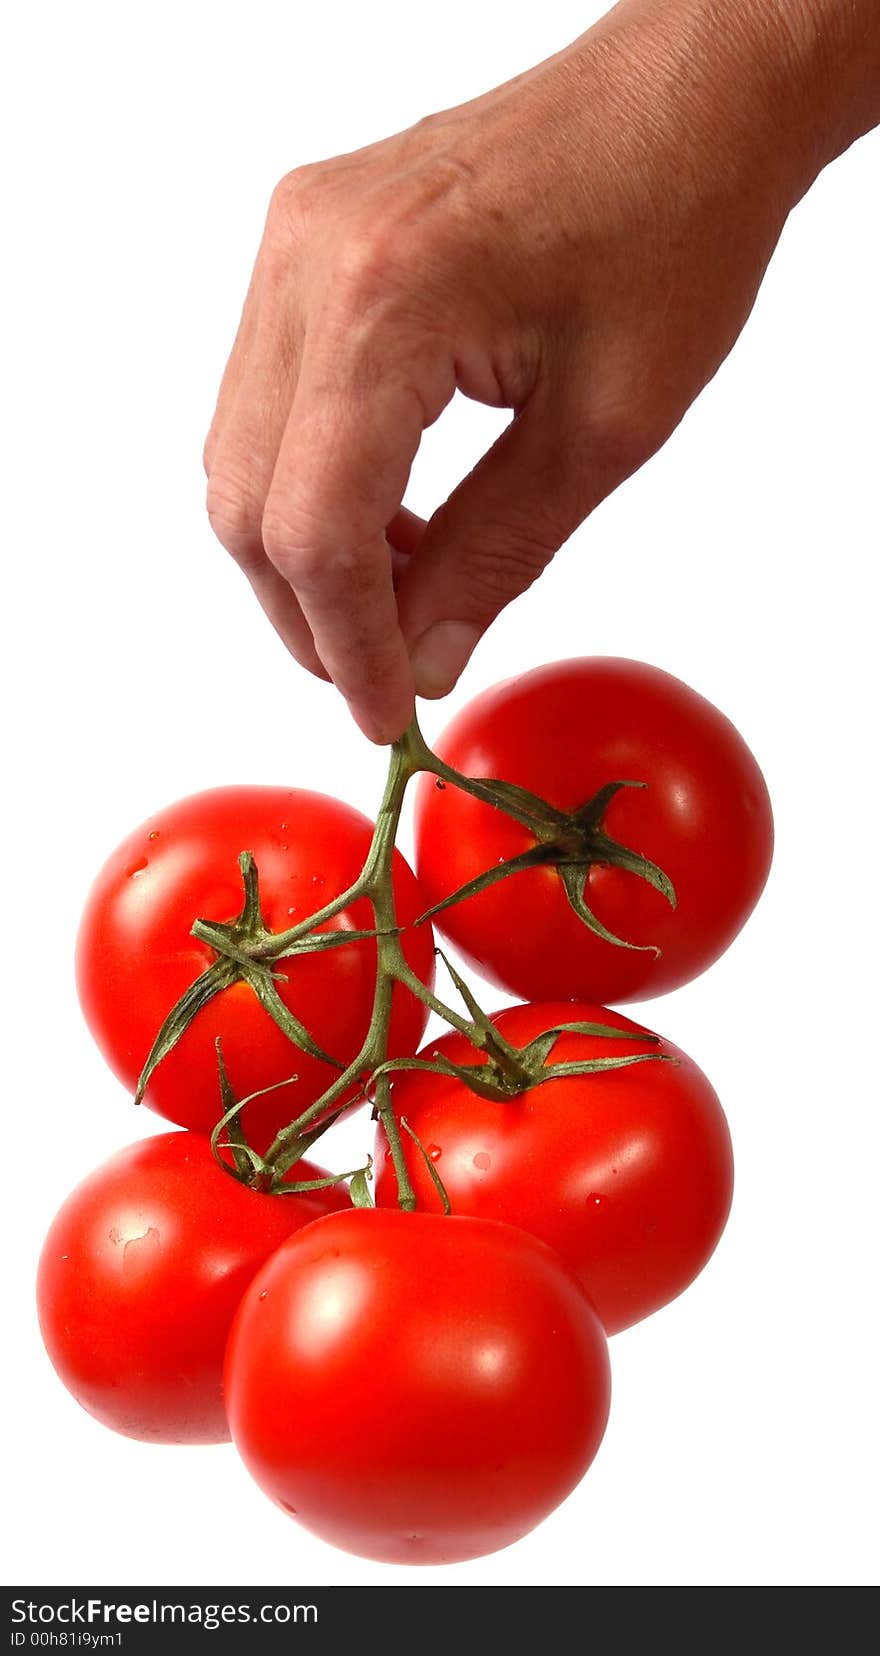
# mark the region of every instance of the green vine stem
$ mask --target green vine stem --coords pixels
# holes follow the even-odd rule
[[[514,818],[536,839],[532,850],[489,870],[418,918],[423,925],[432,914],[538,862],[555,864],[572,907],[586,925],[613,945],[637,947],[609,934],[587,907],[582,889],[593,861],[611,862],[648,881],[674,904],[674,893],[666,875],[638,853],[611,840],[601,827],[606,807],[620,788],[644,784],[612,781],[576,811],[567,813],[512,783],[464,776],[431,752],[415,720],[392,749],[387,780],[366,862],[356,882],[311,915],[279,934],[268,930],[262,914],[258,870],[249,851],[239,857],[245,898],[239,915],[229,923],[196,919],[191,934],[212,948],[218,957],[190,987],[162,1024],[139,1080],[136,1098],[139,1102],[157,1065],[169,1054],[193,1018],[230,984],[244,980],[293,1045],[326,1063],[337,1072],[319,1098],[279,1132],[262,1156],[246,1142],[240,1116],[248,1100],[235,1101],[218,1049],[221,1113],[211,1141],[216,1157],[227,1172],[260,1190],[289,1194],[299,1187],[286,1176],[306,1151],[358,1096],[371,1101],[384,1129],[396,1175],[400,1208],[412,1212],[416,1203],[392,1101],[392,1072],[417,1067],[456,1075],[477,1093],[508,1098],[553,1077],[617,1067],[661,1055],[652,1053],[556,1065],[547,1061],[556,1038],[565,1030],[625,1038],[625,1032],[601,1025],[571,1024],[553,1028],[520,1052],[503,1039],[449,963],[445,962],[469,1015],[465,1016],[446,1005],[409,965],[402,947],[393,887],[393,858],[404,795],[412,777],[423,771]],[[286,1005],[276,989],[276,964],[303,954],[359,944],[374,939],[377,953],[375,990],[369,1025],[359,1052],[345,1065],[324,1051]],[[392,1001],[399,986],[469,1040],[485,1062],[461,1067],[415,1058],[390,1059],[388,1045]],[[371,931],[329,932],[319,929],[362,898],[371,904],[374,925]],[[353,1175],[350,1194],[356,1205],[368,1204],[369,1165]],[[224,1131],[234,1165],[219,1154]]]

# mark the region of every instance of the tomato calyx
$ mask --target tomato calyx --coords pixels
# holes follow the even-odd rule
[[[362,931],[309,932],[289,942],[287,934],[273,934],[265,925],[260,896],[258,870],[251,852],[242,852],[238,859],[244,887],[244,903],[238,916],[230,922],[195,920],[191,934],[210,946],[219,957],[187,990],[166,1017],[151,1048],[138,1081],[134,1102],[140,1103],[154,1071],[175,1046],[193,1020],[216,995],[238,982],[246,981],[269,1016],[296,1047],[339,1071],[346,1067],[326,1052],[281,998],[275,983],[285,976],[272,970],[274,961],[353,943],[376,934]]]
[[[426,922],[442,911],[479,894],[501,880],[532,867],[556,867],[570,906],[580,921],[605,942],[618,947],[661,956],[657,945],[633,943],[616,935],[603,924],[586,900],[593,866],[617,867],[645,881],[660,893],[673,908],[677,907],[674,886],[664,871],[646,856],[612,838],[604,829],[604,817],[613,798],[624,788],[646,788],[647,783],[629,778],[605,783],[586,803],[567,813],[519,786],[498,779],[481,779],[475,783],[442,765],[442,777],[512,817],[537,838],[535,846],[479,874],[427,910],[415,924]]]
[[[566,1034],[659,1044],[659,1037],[647,1031],[631,1031],[597,1022],[577,1021],[554,1024],[519,1047],[509,1042],[482,1008],[440,948],[436,952],[443,961],[473,1020],[467,1032],[473,1046],[484,1055],[485,1062],[459,1065],[436,1050],[430,1059],[406,1058],[387,1060],[382,1072],[421,1071],[457,1079],[478,1095],[492,1101],[512,1100],[550,1080],[593,1074],[655,1060],[675,1062],[673,1057],[660,1051],[553,1063],[549,1058],[558,1039]],[[435,1182],[440,1184],[433,1165],[420,1145]],[[413,1130],[407,1126],[410,1136],[415,1137]]]
[[[238,1100],[230,1082],[223,1057],[221,1042],[219,1036],[215,1042],[222,1113],[211,1134],[210,1147],[215,1160],[222,1170],[253,1189],[276,1195],[296,1195],[325,1189],[346,1183],[353,1206],[370,1206],[371,1202],[367,1182],[372,1176],[372,1157],[368,1156],[363,1167],[310,1180],[292,1180],[278,1174],[275,1168],[248,1143],[241,1122],[241,1112],[253,1099],[295,1083],[298,1078],[295,1074]],[[338,1117],[340,1110],[329,1120],[325,1120],[309,1134],[302,1134],[300,1156]],[[223,1147],[231,1151],[233,1167],[222,1153]]]

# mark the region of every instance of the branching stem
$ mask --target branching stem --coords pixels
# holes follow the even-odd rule
[[[384,1129],[396,1174],[400,1207],[411,1212],[417,1206],[391,1096],[391,1071],[421,1062],[389,1057],[389,1031],[396,992],[409,993],[469,1041],[487,1060],[487,1068],[447,1066],[478,1093],[511,1097],[555,1074],[584,1073],[642,1059],[609,1059],[569,1065],[546,1065],[557,1031],[520,1053],[505,1041],[451,966],[445,962],[471,1017],[449,1008],[418,976],[405,957],[397,918],[393,880],[395,845],[406,788],[415,775],[424,771],[515,819],[534,837],[535,848],[479,876],[435,908],[460,901],[537,862],[556,862],[575,911],[611,944],[619,942],[589,913],[578,885],[578,854],[587,869],[597,846],[603,860],[614,861],[658,887],[674,904],[674,894],[661,870],[601,833],[605,806],[620,788],[642,784],[611,782],[578,811],[566,813],[511,782],[469,778],[451,767],[429,749],[415,718],[404,736],[392,746],[389,770],[371,844],[360,876],[350,887],[309,916],[281,933],[270,932],[262,918],[258,871],[248,851],[239,857],[244,887],[244,907],[233,922],[196,920],[191,933],[216,951],[217,959],[170,1013],[156,1039],[138,1086],[140,1098],[155,1067],[170,1051],[192,1019],[219,991],[243,979],[293,1043],[338,1071],[321,1096],[278,1133],[263,1157],[246,1145],[240,1113],[244,1106],[230,1102],[220,1061],[224,1116],[214,1135],[218,1157],[221,1125],[228,1132],[238,1178],[246,1178],[249,1162],[253,1164],[252,1184],[263,1190],[293,1189],[284,1178],[315,1140],[359,1097],[370,1099]],[[300,954],[360,944],[368,937],[376,941],[376,981],[369,1025],[358,1055],[343,1065],[322,1050],[278,995],[272,965]],[[372,905],[373,931],[347,934],[320,929],[361,899]],[[365,1168],[357,1199],[367,1201]]]

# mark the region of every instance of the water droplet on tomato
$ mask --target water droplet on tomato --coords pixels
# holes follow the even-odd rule
[[[157,1254],[161,1244],[160,1233],[156,1227],[151,1226],[140,1236],[131,1238],[123,1244],[123,1268],[127,1272],[146,1266],[148,1267]]]
[[[442,1147],[432,1143],[427,1148],[428,1155],[431,1161],[436,1161],[440,1159],[442,1155]]]
[[[287,912],[288,917],[292,917],[296,912],[296,905],[291,905],[293,906],[288,907]]]
[[[593,1192],[591,1192],[587,1198],[588,1204],[597,1208],[603,1206],[605,1203],[606,1199],[603,1195]]]
[[[268,1290],[264,1290],[259,1293],[258,1297],[259,1301],[264,1301],[268,1296]]]
[[[491,1156],[485,1151],[476,1154],[473,1158],[473,1164],[479,1171],[488,1171],[491,1166]]]
[[[127,878],[132,878],[146,869],[148,865],[148,859],[144,857],[128,867],[125,872]]]
[[[160,830],[152,830],[149,834],[149,840],[153,841],[157,840],[160,836]]]

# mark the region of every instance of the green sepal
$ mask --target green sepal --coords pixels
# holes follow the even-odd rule
[[[599,864],[618,868],[636,875],[659,892],[674,910],[677,906],[677,896],[672,882],[661,868],[643,855],[613,840],[600,832],[593,836],[594,861]]]
[[[253,931],[264,926],[260,897],[258,872],[253,854],[247,850],[238,855],[238,864],[241,872],[244,889],[244,904],[237,922],[244,930]]]
[[[357,1178],[358,1174],[363,1174],[363,1168],[313,1180],[293,1181],[277,1179],[269,1187],[268,1193],[275,1196],[284,1196],[302,1194],[332,1188],[348,1180]]]
[[[253,990],[264,1009],[290,1041],[307,1054],[342,1072],[345,1066],[325,1052],[285,1004],[275,987],[271,971],[265,967],[256,966],[251,962],[247,968],[240,969],[240,974]]]
[[[215,1049],[217,1057],[219,1086],[221,1099],[221,1125],[226,1125],[228,1142],[231,1149],[236,1171],[243,1182],[248,1182],[255,1170],[251,1153],[241,1123],[239,1106],[227,1072],[223,1056],[221,1037],[215,1038]],[[211,1147],[217,1160],[219,1152],[219,1135],[212,1132]]]
[[[671,1054],[653,1052],[642,1054],[634,1054],[617,1058],[611,1057],[589,1060],[565,1062],[546,1066],[535,1084],[540,1085],[546,1080],[559,1079],[580,1075],[586,1075],[628,1067],[644,1062],[663,1061],[677,1064],[678,1060]]]
[[[151,1048],[138,1080],[134,1101],[140,1105],[154,1070],[174,1048],[195,1016],[217,995],[237,981],[241,971],[235,962],[225,959],[218,959],[192,983],[164,1020]]]
[[[522,1057],[527,1066],[531,1068],[532,1060],[543,1065],[560,1035],[568,1033],[600,1038],[611,1038],[629,1040],[644,1040],[657,1042],[660,1038],[649,1032],[628,1031],[599,1023],[582,1021],[557,1025],[541,1033],[522,1049]]]
[[[519,785],[499,779],[487,779],[481,778],[477,781],[485,789],[490,790],[495,804],[507,814],[512,816],[524,826],[542,834],[564,826],[568,819],[568,815],[539,796]]]
[[[468,985],[456,970],[439,946],[435,952],[443,962],[457,990],[463,999],[480,1039],[474,1043],[479,1049],[496,1058],[506,1075],[512,1078],[525,1077],[518,1050],[507,1041],[490,1018],[480,1006]]]
[[[220,1134],[227,1128],[228,1140],[238,1170],[237,1150],[249,1159],[250,1171],[241,1181],[247,1183],[262,1182],[269,1171],[264,1160],[248,1143],[239,1122],[241,1111],[255,1099],[296,1083],[299,1076],[294,1075],[277,1082],[271,1083],[237,1100],[228,1079],[219,1039],[215,1043],[217,1049],[221,1076],[221,1096],[227,1108],[212,1130],[210,1143],[215,1159],[226,1172],[233,1173],[220,1154]],[[237,1171],[233,1176],[240,1176]]]
[[[606,783],[583,805],[577,808],[571,815],[574,821],[583,828],[593,832],[599,827],[612,800],[622,789],[646,789],[648,784],[642,780],[624,779]]]
[[[536,867],[556,864],[556,853],[552,846],[541,844],[502,862],[476,876],[427,910],[415,920],[415,925],[421,925],[446,909],[480,893],[517,872]]]
[[[536,1083],[518,1064],[516,1074],[506,1077],[502,1066],[493,1060],[481,1065],[458,1065],[438,1054],[435,1061],[436,1073],[457,1079],[479,1096],[495,1102],[503,1100],[507,1101],[527,1090]]]
[[[375,930],[338,930],[331,932],[316,932],[291,944],[277,953],[273,952],[270,958],[273,962],[308,954],[322,952],[360,941],[376,941],[377,937],[388,933],[380,933]]]
[[[350,1177],[349,1194],[353,1208],[370,1208],[374,1205],[368,1182],[371,1177],[372,1158],[368,1158],[367,1165],[355,1171]]]
[[[586,903],[584,892],[588,873],[583,865],[578,863],[558,864],[558,870],[568,902],[576,915],[596,936],[609,943],[635,952],[649,952],[659,958],[660,951],[655,945],[638,945],[621,938],[606,928]]]
[[[452,1213],[451,1204],[445,1186],[428,1152],[417,1134],[405,1117],[401,1116],[399,1120],[399,1124],[415,1143],[420,1153],[440,1199],[444,1215],[448,1216]]]

